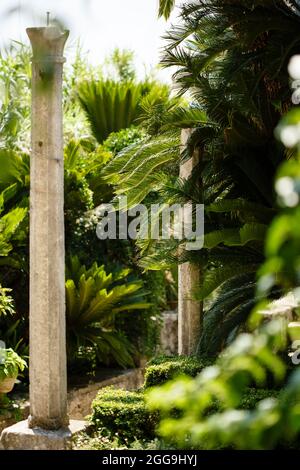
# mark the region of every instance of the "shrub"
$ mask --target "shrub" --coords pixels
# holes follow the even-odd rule
[[[157,413],[150,413],[146,407],[143,392],[130,392],[125,390],[108,387],[99,391],[95,399],[92,404],[92,412],[91,421],[98,429],[102,429],[102,434],[107,436],[112,439],[117,437],[120,442],[132,442],[137,439],[153,439],[156,425],[158,421],[158,417]]]
[[[271,449],[283,444],[284,439],[292,443],[299,435],[300,426],[298,409],[300,375],[297,369],[290,375],[288,383],[281,391],[261,390],[266,385],[267,371],[271,372],[278,383],[282,383],[286,372],[285,364],[276,353],[285,349],[288,338],[284,319],[277,318],[265,324],[253,334],[244,334],[239,336],[218,359],[215,365],[204,369],[195,380],[185,377],[152,389],[148,394],[148,404],[150,408],[163,414],[163,418],[157,430],[164,439],[191,447],[213,449],[220,446],[242,449]],[[248,390],[253,382],[257,384],[258,390]],[[174,409],[179,410],[178,415],[174,416]]]
[[[141,391],[130,392],[125,390],[108,387],[99,391],[99,392],[92,404],[92,412],[91,421],[94,426],[91,436],[84,435],[84,443],[80,443],[80,447],[102,449],[112,445],[116,447],[123,445],[134,447],[138,442],[144,446],[144,448],[155,443],[155,448],[166,447],[166,443],[154,441],[156,436],[155,432],[159,419],[158,413],[151,412],[146,408],[144,393]],[[279,391],[271,390],[250,388],[245,391],[240,403],[240,409],[252,410],[260,400],[278,395]],[[220,410],[220,403],[216,402],[209,411],[212,413]],[[177,446],[173,441],[172,446]]]
[[[70,258],[66,271],[66,313],[67,335],[67,349],[69,361],[75,357],[79,347],[94,347],[100,361],[107,363],[112,358],[123,367],[134,364],[132,358],[132,349],[130,343],[122,333],[115,328],[115,317],[125,312],[143,310],[149,307],[149,303],[145,302],[145,294],[142,281],[129,277],[130,269],[126,268],[107,274],[103,265],[99,267],[96,262],[88,268],[80,263],[79,258],[75,256]]]
[[[15,313],[14,309],[14,305],[12,297],[7,293],[11,292],[11,289],[5,288],[0,285],[0,318],[1,316],[5,316],[8,314],[12,315]]]
[[[19,373],[23,371],[27,365],[25,361],[14,351],[11,349],[6,349],[0,348],[0,382],[7,378],[13,378],[17,377]]]
[[[183,356],[160,356],[150,361],[145,373],[145,377],[144,388],[146,388],[162,384],[174,378],[179,375],[187,375],[191,377],[195,377],[199,373],[207,366],[213,364],[213,359],[200,358]]]
[[[249,410],[253,410],[258,402],[265,399],[274,397],[276,398],[279,394],[279,390],[271,389],[264,389],[248,388],[244,395],[243,396],[240,403],[239,408]]]
[[[124,129],[119,130],[121,131],[110,133],[108,137],[103,144],[105,148],[106,148],[115,154],[119,153],[121,151],[125,148],[132,144],[140,142],[144,140],[146,136],[145,132],[141,129],[132,125],[131,127]]]

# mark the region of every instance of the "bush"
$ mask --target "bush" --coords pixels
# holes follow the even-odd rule
[[[236,409],[245,410],[254,410],[259,401],[269,398],[277,398],[281,390],[261,388],[248,387],[245,391],[241,397],[240,402]],[[223,411],[225,408],[219,400],[214,400],[211,406],[207,411],[206,416]]]
[[[117,437],[120,442],[126,443],[135,441],[137,439],[145,439],[149,440],[153,439],[156,425],[158,421],[158,417],[157,413],[150,413],[147,409],[145,404],[144,395],[140,392],[130,392],[125,390],[108,387],[100,390],[92,404],[92,412],[91,421],[97,428],[102,430],[102,434],[107,436],[112,439]]]
[[[219,358],[214,366],[204,369],[195,380],[188,377],[181,378],[150,390],[146,402],[151,410],[160,412],[163,418],[158,427],[159,434],[168,442],[175,442],[177,446],[184,445],[194,448],[214,449],[218,447],[245,449],[272,449],[284,444],[284,439],[292,443],[299,435],[300,426],[298,409],[300,375],[297,369],[291,374],[287,385],[281,390],[263,390],[262,386],[266,386],[267,372],[272,371],[274,378],[278,383],[282,383],[286,372],[285,364],[275,352],[285,349],[288,339],[286,326],[283,319],[277,318],[264,324],[253,334],[241,334]],[[253,380],[257,385],[256,389],[252,388]],[[174,417],[174,409],[179,410],[178,414]]]
[[[279,393],[279,390],[271,389],[264,389],[248,388],[241,400],[239,407],[240,409],[253,410],[258,402],[265,399],[274,397],[278,397]]]
[[[24,371],[27,366],[25,360],[20,357],[16,352],[11,349],[0,348],[0,382],[1,382],[8,378],[17,378],[20,372]]]
[[[99,392],[92,404],[92,412],[91,421],[94,427],[90,436],[84,435],[78,445],[79,447],[89,449],[93,448],[98,449],[117,448],[121,445],[131,446],[130,448],[140,445],[146,447],[155,445],[155,448],[162,448],[167,446],[167,444],[157,440],[155,431],[159,420],[159,413],[151,412],[147,409],[143,392],[130,392],[125,390],[108,387],[99,391]],[[239,408],[250,410],[254,409],[257,403],[265,398],[276,397],[279,392],[275,390],[248,388],[242,398]],[[220,410],[220,403],[215,402],[209,411],[212,413]],[[173,441],[172,446],[177,446]]]
[[[128,146],[136,143],[141,142],[145,139],[146,135],[144,131],[137,127],[132,126],[121,130],[117,132],[112,132],[104,142],[104,147],[115,154],[119,153],[121,151]]]
[[[194,377],[199,373],[207,366],[211,365],[214,361],[213,359],[199,358],[191,356],[190,357],[184,356],[160,356],[150,361],[145,373],[145,377],[144,388],[148,388],[153,386],[160,385],[182,374]]]
[[[92,404],[91,422],[93,425],[91,437],[85,436],[84,447],[89,448],[102,448],[110,444],[116,446],[130,446],[139,441],[143,442],[145,446],[156,438],[156,430],[159,420],[159,412],[149,410],[146,404],[144,391],[130,391],[108,387],[100,390]],[[193,377],[208,365],[212,364],[212,360],[183,356],[159,356],[151,361],[146,369],[144,388],[164,383],[180,374],[184,374]],[[253,410],[258,402],[265,399],[278,396],[279,390],[248,388],[244,391],[238,409]],[[216,399],[207,410],[207,416],[223,410],[223,403]],[[161,443],[157,440],[155,447],[160,445],[167,446],[168,442]],[[179,411],[175,407],[172,412],[174,418]],[[176,447],[176,443],[169,439],[169,444]]]
[[[148,441],[154,439],[155,435],[155,429],[158,423],[159,417],[158,412],[150,412],[146,406],[143,391],[136,391],[132,392],[111,387],[107,387],[100,390],[92,404],[92,410],[91,421],[96,428],[103,436],[113,440],[117,438],[120,443],[124,444],[128,444],[137,440]],[[211,360],[198,359],[194,357],[178,356],[169,357],[161,355],[151,361],[146,369],[145,376],[144,388],[146,388],[163,383],[171,379],[180,374],[185,374],[194,377],[206,366],[211,364]]]

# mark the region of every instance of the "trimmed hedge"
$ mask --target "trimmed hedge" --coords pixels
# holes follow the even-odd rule
[[[113,438],[117,437],[120,442],[129,443],[137,439],[150,440],[155,437],[155,428],[158,423],[158,414],[148,411],[145,404],[143,392],[131,392],[124,390],[111,387],[107,387],[100,390],[97,395],[92,404],[92,410],[91,421],[96,428],[101,430],[103,434]],[[176,356],[159,356],[152,360],[146,368],[145,375],[144,389],[157,385],[160,385],[180,374],[184,374],[194,377],[205,367],[212,364],[212,360],[200,360],[194,357]]]
[[[160,385],[182,374],[194,377],[201,372],[204,368],[213,364],[214,360],[212,359],[204,359],[192,356],[188,357],[186,356],[159,356],[151,361],[150,361],[145,371],[145,377],[144,388]]]
[[[277,398],[280,391],[272,389],[259,389],[250,387],[245,390],[243,397],[242,395],[241,401],[236,409],[245,410],[251,410],[255,408],[257,403],[262,400],[273,397]],[[207,413],[209,415],[220,412],[224,409],[223,408],[218,400],[215,400],[212,404]]]
[[[204,368],[212,364],[213,361],[208,359],[200,359],[193,357],[178,356],[172,357],[160,356],[151,361],[146,369],[144,388],[140,391],[128,391],[111,387],[107,387],[100,390],[92,404],[92,409],[91,422],[102,436],[106,436],[112,440],[117,440],[119,443],[127,445],[137,440],[146,441],[152,441],[155,437],[155,430],[159,420],[159,414],[156,412],[150,412],[146,407],[143,390],[153,386],[160,385],[180,374],[185,374],[194,377]],[[249,388],[245,393],[239,406],[239,409],[253,409],[257,402],[266,398],[278,396],[279,390]],[[220,405],[216,402],[212,404],[209,413],[214,413],[220,411]]]
[[[128,443],[138,439],[145,439],[150,440],[154,438],[156,425],[158,421],[158,417],[157,413],[150,413],[146,408],[144,397],[142,392],[133,392],[120,389],[116,389],[112,387],[107,387],[100,390],[97,395],[92,404],[92,410],[91,421],[97,428],[102,430],[103,434],[113,438],[117,437],[120,442]]]
[[[271,398],[272,397],[277,398],[280,392],[279,390],[269,389],[264,389],[248,388],[246,392],[242,398],[241,402],[239,406],[240,409],[245,409],[250,410],[254,409],[257,403],[258,402],[267,398]]]
[[[116,440],[120,443],[127,445],[137,440],[146,441],[151,441],[156,437],[155,432],[156,427],[159,421],[159,417],[158,413],[150,412],[146,407],[143,392],[133,392],[111,387],[107,387],[100,390],[92,405],[92,412],[91,421],[97,430],[103,437],[107,437],[112,440]],[[240,404],[239,409],[253,409],[257,402],[266,398],[278,396],[278,390],[248,388]],[[217,401],[211,406],[210,413],[214,413],[220,411]]]

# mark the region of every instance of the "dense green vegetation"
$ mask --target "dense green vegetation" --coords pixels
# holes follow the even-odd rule
[[[96,262],[88,269],[80,263],[78,257],[72,257],[67,265],[66,280],[66,311],[67,333],[67,349],[69,362],[76,360],[76,355],[80,347],[96,347],[96,352],[100,362],[109,363],[111,355],[120,366],[134,366],[132,355],[133,349],[125,335],[117,331],[115,322],[116,316],[125,312],[136,311],[149,308],[150,304],[145,301],[146,294],[142,289],[143,281],[135,279],[129,279],[130,270],[127,268],[107,274],[103,266],[98,266]]]
[[[181,375],[187,375],[191,377],[194,377],[200,373],[204,367],[212,364],[214,360],[208,359],[200,359],[196,357],[176,356],[157,356],[149,362],[145,371],[145,377],[144,388],[147,388],[162,384]]]
[[[293,86],[287,71],[290,58],[299,52],[300,7],[295,0],[187,0],[178,8],[179,17],[168,31],[162,59],[163,67],[174,67],[173,90],[150,77],[138,81],[132,63],[132,53],[116,50],[101,68],[90,67],[79,55],[65,73],[64,103],[65,125],[65,179],[66,305],[68,358],[70,370],[91,373],[100,365],[134,367],[144,355],[151,358],[146,367],[143,388],[131,392],[109,388],[100,390],[92,405],[89,430],[78,441],[78,448],[261,449],[299,448],[300,428],[300,375],[298,369],[300,332],[299,311],[300,263],[300,113],[291,100]],[[16,353],[23,357],[28,356],[28,248],[30,89],[29,53],[25,47],[15,44],[7,54],[0,56],[1,111],[0,190],[0,338],[5,341],[13,367],[22,369],[25,365]],[[96,240],[100,204],[115,203],[125,194],[129,209],[137,205],[198,203],[205,204],[204,247],[199,250],[186,250],[186,239]],[[155,356],[162,310],[176,300],[176,274],[178,265],[187,261],[194,263],[201,272],[201,283],[191,295],[204,305],[199,341],[193,356]],[[179,177],[179,164],[190,160],[197,151],[200,161],[186,181]],[[159,0],[159,15],[168,18],[175,6],[174,0]],[[181,144],[181,129],[192,129],[184,150]]]
[[[169,32],[163,62],[167,66],[177,66],[173,81],[181,94],[188,93],[193,102],[189,108],[172,101],[146,106],[145,121],[149,138],[145,143],[137,143],[110,161],[105,170],[108,181],[114,182],[116,194],[127,194],[130,206],[151,200],[167,203],[192,201],[205,203],[206,220],[204,249],[191,253],[179,248],[185,241],[139,242],[141,256],[140,264],[147,269],[157,269],[185,261],[198,262],[203,274],[203,282],[195,297],[205,301],[202,335],[196,352],[201,356],[219,356],[214,365],[203,369],[196,378],[178,378],[146,393],[151,412],[159,412],[161,417],[158,433],[167,447],[265,449],[298,446],[299,430],[299,373],[289,364],[290,339],[298,338],[299,323],[288,325],[288,319],[271,317],[281,308],[273,300],[292,295],[291,308],[297,318],[299,274],[299,256],[298,189],[299,157],[297,153],[299,116],[296,110],[281,120],[292,106],[287,67],[290,57],[298,51],[299,8],[295,2],[273,1],[200,1],[185,2],[181,8],[181,22]],[[178,179],[179,149],[179,129],[193,126],[193,132],[181,159],[189,159],[196,149],[200,150],[201,161],[188,182]],[[174,2],[162,2],[160,13],[167,16]],[[266,311],[272,320],[260,326]],[[276,192],[273,185],[277,174]],[[284,147],[290,135],[288,148]]]
[[[169,31],[162,64],[175,67],[174,82],[179,94],[188,94],[192,102],[187,109],[171,101],[162,105],[155,104],[147,108],[151,138],[144,144],[137,144],[109,162],[105,172],[117,186],[116,194],[127,194],[130,206],[145,200],[156,190],[155,201],[171,204],[189,202],[205,204],[205,232],[204,249],[190,252],[178,248],[184,246],[184,240],[140,242],[142,258],[140,264],[149,269],[157,269],[188,260],[198,264],[203,274],[203,281],[196,294],[198,300],[205,300],[203,331],[198,348],[199,354],[214,356],[243,329],[246,321],[255,304],[256,274],[264,258],[264,244],[267,228],[277,211],[277,203],[273,188],[273,182],[278,165],[292,156],[274,136],[274,130],[280,118],[291,106],[291,95],[287,70],[288,59],[299,50],[298,32],[299,18],[285,2],[261,1],[226,2],[212,0],[184,3],[181,10],[180,22]],[[196,148],[201,152],[201,162],[188,181],[182,181],[178,176],[179,154],[178,149],[180,128],[194,127],[182,160],[190,158]],[[273,299],[281,295],[280,287],[272,290]]]
[[[157,418],[155,413],[151,414],[147,409],[143,395],[138,392],[128,392],[124,390],[119,390],[111,388],[105,388],[99,392],[92,405],[91,423],[99,430],[101,430],[104,436],[108,435],[111,439],[116,437],[120,443],[129,443],[137,439],[150,440],[154,438],[155,428],[157,424]]]
[[[160,356],[147,366],[145,372],[145,380],[142,390],[130,392],[109,387],[100,390],[92,405],[92,413],[90,417],[91,427],[77,439],[78,448],[91,448],[99,449],[106,448],[107,444],[106,439],[109,439],[110,445],[120,448],[124,446],[130,448],[152,448],[174,448],[178,447],[178,441],[172,438],[172,432],[170,427],[170,435],[166,435],[163,441],[158,440],[157,428],[160,420],[160,413],[164,416],[165,409],[161,409],[159,414],[156,410],[151,411],[147,404],[144,392],[154,385],[159,384],[169,388],[168,381],[177,375],[181,375],[181,382],[185,383],[206,367],[207,363],[197,363],[196,359],[184,356],[178,357],[168,357]],[[240,400],[240,408],[244,410],[252,410],[260,400],[270,398],[278,395],[278,391],[273,389],[255,388],[245,388]],[[221,400],[215,400],[209,404],[208,415],[223,409]],[[179,402],[174,405],[173,401],[170,407],[176,430],[177,422],[176,417],[181,415]],[[179,448],[189,447],[188,439],[184,438],[179,444]],[[164,397],[158,389],[163,401]],[[152,396],[157,392],[153,391]]]
[[[223,352],[212,367],[206,368],[194,379],[181,378],[150,391],[148,398],[149,409],[161,412],[161,420],[158,432],[165,442],[181,447],[214,449],[219,448],[258,449],[299,448],[300,423],[299,414],[299,384],[298,353],[291,349],[291,340],[299,339],[299,322],[289,323],[291,317],[286,316],[283,304],[271,301],[281,295],[297,320],[299,296],[299,136],[297,132],[300,117],[298,109],[294,109],[281,120],[274,135],[274,129],[280,118],[291,106],[286,67],[294,43],[284,25],[289,24],[292,32],[292,22],[298,23],[299,11],[296,2],[237,2],[212,2],[200,2],[182,9],[192,14],[184,18],[187,24],[200,25],[208,20],[201,14],[213,12],[208,21],[208,28],[215,26],[221,37],[226,32],[230,47],[218,66],[203,53],[204,66],[213,66],[214,78],[224,71],[231,71],[231,79],[222,84],[240,90],[240,102],[248,113],[245,132],[234,132],[240,128],[241,121],[234,121],[235,114],[230,112],[231,124],[226,130],[226,144],[234,137],[239,139],[239,163],[245,154],[249,164],[247,176],[254,172],[252,182],[257,185],[267,171],[272,182],[276,173],[275,191],[268,190],[269,203],[263,207],[276,209],[266,236],[262,232],[253,239],[265,242],[261,252],[265,258],[263,266],[253,271],[258,277],[258,282],[252,292],[257,294],[251,305],[257,304],[247,324],[250,333],[240,334]],[[224,304],[221,299],[230,301],[250,284],[248,280],[246,285],[237,284],[233,290],[224,283],[218,293],[220,298],[213,299],[204,317],[204,335],[207,331],[212,311],[217,302],[216,314],[224,313]],[[251,42],[241,58],[251,65],[247,79],[239,81],[238,77],[245,64],[241,61],[236,73],[228,65],[252,34]],[[235,207],[235,200],[227,200],[229,191],[220,198],[219,209],[214,205],[214,211],[229,212],[237,209],[237,218],[245,208],[241,199]],[[244,395],[249,386],[255,385],[255,393],[271,382],[281,391],[268,390],[266,394],[262,393],[256,405],[243,406],[253,400]],[[256,174],[256,157],[259,153],[261,132],[267,129],[265,118],[269,119],[274,113],[269,136],[263,147],[264,151],[260,156],[261,170]],[[280,37],[283,42],[290,41],[291,46],[283,48],[280,63],[272,60],[268,63],[273,51],[280,57],[280,50],[274,47]],[[211,336],[200,341],[199,351],[208,352],[217,330],[211,328]],[[245,107],[257,98],[265,116],[263,121],[259,120],[254,108]],[[181,70],[186,72],[191,63],[183,50],[180,60],[184,65]],[[178,61],[180,52],[174,50],[173,58],[168,53],[168,60]],[[256,87],[251,89],[251,71],[256,73]],[[255,133],[251,136],[249,117],[255,120]],[[211,35],[209,39],[224,50],[224,42],[218,41]],[[179,75],[178,80],[182,86],[186,79],[186,74]],[[256,205],[254,217],[264,217]],[[201,57],[194,54],[195,65],[201,63]],[[183,29],[178,29],[178,43],[181,41]],[[232,42],[234,38],[241,40],[234,49]],[[245,138],[250,139],[246,148],[241,147]],[[228,95],[231,105],[234,98],[233,90]],[[252,145],[256,146],[256,154],[250,155]],[[231,313],[238,316],[240,308],[235,308]],[[214,105],[214,112],[219,108],[210,98],[209,103]],[[223,29],[228,19],[232,27]],[[263,313],[268,314],[271,321],[266,322]],[[286,147],[276,143],[276,136]],[[218,50],[213,48],[209,51],[217,55]],[[255,199],[259,196],[259,191],[254,192]],[[234,248],[228,248],[228,253],[233,253]],[[215,401],[221,405],[214,409]],[[178,410],[179,415],[174,416],[174,410]],[[195,37],[203,40],[203,34]],[[171,39],[175,42],[175,30]],[[245,273],[239,263],[241,274]],[[251,197],[250,202],[258,202]],[[293,365],[291,358],[296,359]]]
[[[166,304],[166,280],[163,273],[144,273],[137,264],[134,243],[128,240],[99,241],[96,236],[96,227],[99,220],[97,209],[102,203],[109,202],[113,196],[113,187],[103,177],[103,170],[114,155],[128,146],[146,139],[146,130],[138,125],[137,118],[142,114],[142,98],[154,99],[158,96],[168,96],[168,87],[148,78],[141,82],[136,79],[132,53],[116,50],[101,68],[92,67],[82,59],[79,50],[75,62],[65,69],[64,92],[65,178],[65,234],[67,258],[66,277],[68,362],[72,372],[76,373],[76,363],[87,364],[87,370],[102,364],[109,365],[134,366],[142,355],[153,354],[158,339],[160,313]],[[26,47],[15,43],[8,52],[0,57],[1,104],[0,195],[0,265],[1,305],[0,331],[2,340],[24,357],[28,355],[29,239],[29,191],[30,173],[29,142],[30,120],[30,52]],[[100,120],[101,116],[107,118],[107,127]],[[120,110],[122,102],[124,106],[123,119]]]

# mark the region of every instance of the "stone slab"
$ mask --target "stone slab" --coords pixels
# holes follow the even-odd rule
[[[70,424],[67,428],[63,428],[55,431],[49,431],[39,428],[29,428],[27,419],[17,423],[3,430],[1,435],[0,442],[3,450],[71,450],[72,446],[72,437],[77,433],[83,430],[86,426],[86,422],[78,420],[70,420]]]

